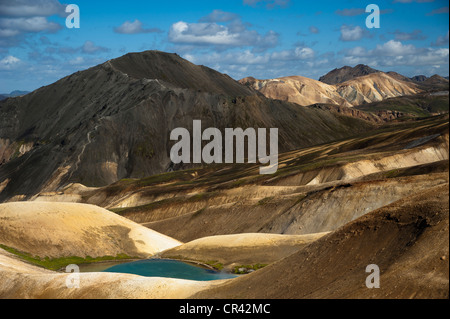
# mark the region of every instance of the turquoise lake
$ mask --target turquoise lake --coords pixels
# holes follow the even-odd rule
[[[219,280],[238,277],[235,275],[204,268],[176,260],[152,259],[142,260],[131,262],[118,264],[104,270],[104,272],[125,273],[149,277],[162,277],[183,279],[201,281]]]

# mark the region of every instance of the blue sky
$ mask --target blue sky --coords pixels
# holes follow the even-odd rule
[[[449,73],[449,2],[441,0],[333,1],[268,0],[164,1],[143,0],[113,1],[71,0],[80,7],[80,29],[68,29],[65,24],[67,3],[54,0],[0,0],[0,93],[7,93],[13,90],[33,90],[52,83],[63,77],[128,53],[154,49],[169,52],[175,52],[194,63],[206,65],[237,79],[250,76],[262,79],[293,75],[300,75],[316,79],[333,69],[347,65],[354,66],[362,62],[382,71],[394,71],[410,76],[421,74],[430,76],[436,73],[446,77]],[[372,3],[377,4],[381,11],[381,27],[377,29],[367,29],[365,7]]]

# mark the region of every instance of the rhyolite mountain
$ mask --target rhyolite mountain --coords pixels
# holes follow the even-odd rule
[[[434,75],[430,77],[423,75],[417,75],[412,77],[408,77],[393,71],[385,72],[375,69],[363,64],[359,64],[354,67],[349,66],[345,66],[341,68],[337,68],[331,71],[319,78],[319,81],[331,85],[335,85],[376,73],[383,73],[397,80],[416,84],[421,90],[439,90],[448,89],[448,79],[438,75]]]
[[[424,91],[417,84],[396,79],[383,72],[377,72],[362,76],[359,76],[341,83],[331,85],[318,81],[300,76],[291,76],[274,79],[260,80],[250,77],[239,80],[243,84],[257,90],[269,98],[292,102],[304,106],[319,103],[333,104],[350,107],[357,106],[362,104],[385,100],[390,98],[408,95],[414,95]]]
[[[372,128],[369,122],[313,107],[300,107],[296,104],[266,98],[260,92],[239,83],[228,76],[206,67],[192,64],[177,55],[156,51],[147,51],[140,53],[131,53],[69,76],[21,97],[11,98],[0,102],[0,201],[25,199],[39,192],[54,191],[69,183],[76,182],[89,186],[103,186],[125,178],[140,178],[185,167],[175,167],[168,156],[174,142],[170,140],[170,132],[177,127],[192,129],[193,119],[202,120],[202,128],[215,127],[222,131],[226,128],[250,127],[279,128],[279,152],[301,148],[350,136]]]

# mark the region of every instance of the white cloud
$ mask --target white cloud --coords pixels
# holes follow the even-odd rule
[[[171,25],[168,35],[168,40],[172,43],[177,45],[176,50],[186,53],[198,49],[211,48],[217,51],[221,51],[239,47],[244,48],[251,47],[251,51],[255,53],[260,53],[277,46],[279,41],[279,34],[271,30],[263,34],[251,29],[252,24],[242,21],[239,15],[231,12],[227,12],[220,10],[215,10],[206,16],[200,18],[198,22],[191,23],[183,21],[179,21]]]
[[[220,52],[214,52],[206,54],[194,54],[190,53],[183,56],[186,59],[196,64],[217,65],[229,65],[227,66],[238,65],[240,66],[245,65],[254,65],[252,66],[260,65],[266,67],[274,63],[283,62],[290,62],[288,61],[298,62],[304,60],[310,60],[315,57],[315,52],[311,48],[303,47],[298,47],[291,50],[276,51],[271,53],[263,53],[263,54],[252,52],[250,50],[226,52],[218,53]],[[323,63],[322,59],[321,63]]]
[[[206,65],[229,75],[236,79],[251,76],[262,78],[271,78],[289,75],[303,75],[305,76],[312,75],[312,72],[319,72],[318,76],[323,72],[328,72],[328,67],[329,60],[320,56],[315,61],[316,53],[313,49],[306,47],[298,47],[288,50],[283,50],[271,52],[258,53],[248,49],[244,50],[235,50],[223,52],[199,53],[189,53],[182,56],[195,64]]]
[[[84,63],[85,63],[85,61],[83,57],[77,57],[69,61],[69,64],[72,65],[80,65]]]
[[[343,63],[349,65],[363,64],[385,66],[393,67],[400,66],[419,66],[448,65],[449,53],[449,48],[443,48],[438,49],[432,48],[419,48],[413,45],[405,45],[399,41],[391,40],[382,44],[378,44],[374,49],[368,50],[359,46],[347,50],[343,59]]]
[[[270,62],[285,61],[295,61],[306,60],[314,58],[315,54],[314,50],[310,48],[306,47],[297,47],[291,50],[285,50],[273,52],[270,56]]]
[[[46,17],[32,17],[30,18],[0,18],[0,33],[4,36],[13,36],[17,35],[21,33],[30,32],[39,32],[43,31],[52,32],[56,31],[62,28],[59,24],[53,22],[49,22]]]
[[[169,34],[170,41],[174,43],[197,44],[231,45],[237,46],[241,44],[239,40],[239,34],[230,34],[226,27],[213,23],[188,23],[181,21],[172,25]]]
[[[55,15],[63,15],[65,11],[65,7],[56,0],[9,0],[7,1],[2,1],[0,4],[0,16],[19,17],[29,17],[36,16],[45,17]]]
[[[19,30],[7,29],[0,29],[0,37],[12,37],[17,35],[21,33],[20,32]]]
[[[428,65],[449,65],[449,48],[443,48],[441,49],[429,49],[425,52],[421,54],[417,55],[413,55],[404,60],[402,64],[421,66]]]
[[[0,70],[11,70],[18,66],[21,62],[21,60],[20,59],[10,55],[11,56],[7,56],[0,60]]]
[[[130,21],[126,21],[121,25],[119,27],[115,27],[114,30],[116,33],[127,34],[149,33],[160,33],[163,31],[158,28],[153,28],[147,29],[143,28],[143,23],[140,21],[136,19],[136,20],[132,22]]]
[[[223,64],[234,65],[250,65],[265,64],[270,62],[271,55],[267,53],[262,55],[256,54],[247,49],[243,51],[235,51],[231,52],[223,53],[214,52],[209,54],[203,54],[199,55],[189,54],[184,55],[184,58],[194,63],[198,64],[219,65]]]
[[[227,60],[231,63],[233,63],[241,65],[248,65],[263,64],[268,63],[270,58],[268,54],[260,55],[253,53],[248,50],[243,51],[245,52],[239,53],[241,52],[227,55]]]
[[[352,26],[343,25],[340,30],[341,32],[340,40],[343,41],[357,41],[363,38],[365,34],[364,30],[359,26],[351,27]]]
[[[350,56],[354,56],[358,57],[367,56],[368,52],[364,47],[358,46],[347,50],[347,55]]]
[[[356,57],[363,57],[386,56],[402,56],[414,54],[418,53],[419,50],[413,45],[404,45],[399,41],[391,40],[387,42],[382,44],[377,44],[376,48],[372,50],[367,50],[366,48],[359,46],[346,50],[346,56],[351,57],[349,56]]]
[[[206,45],[229,48],[236,47],[254,47],[254,50],[259,52],[277,45],[279,36],[275,31],[269,31],[264,36],[253,30],[248,30],[243,23],[233,23],[227,26],[214,23],[188,23],[183,21],[179,21],[171,26],[169,33],[169,41],[176,44],[195,45]]]
[[[413,45],[404,45],[399,41],[391,40],[381,45],[379,43],[371,54],[371,55],[392,56],[398,56],[411,55],[417,53],[417,48]]]
[[[307,48],[296,48],[295,51],[295,56],[302,60],[307,59],[313,58],[314,56],[314,50],[306,47]]]
[[[95,45],[92,41],[86,41],[82,47],[81,46],[81,51],[84,53],[89,54],[93,54],[99,52],[106,52],[110,50],[107,48]]]
[[[48,20],[48,16],[60,15],[62,18],[65,14],[65,7],[56,0],[14,0],[0,1],[0,47],[10,47],[19,46],[23,41],[26,34],[42,32],[55,32],[63,28],[60,24]]]

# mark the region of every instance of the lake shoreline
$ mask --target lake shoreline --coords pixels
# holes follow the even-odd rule
[[[171,258],[150,257],[145,259],[133,259],[113,260],[101,261],[90,263],[85,263],[77,265],[80,269],[80,273],[102,272],[111,267],[125,263],[129,263],[133,262],[149,260],[162,260],[182,262],[188,264],[201,268],[214,271],[220,273],[234,274],[232,272],[218,269],[212,266],[198,261],[192,260],[177,259]],[[59,271],[64,272],[64,269]]]

